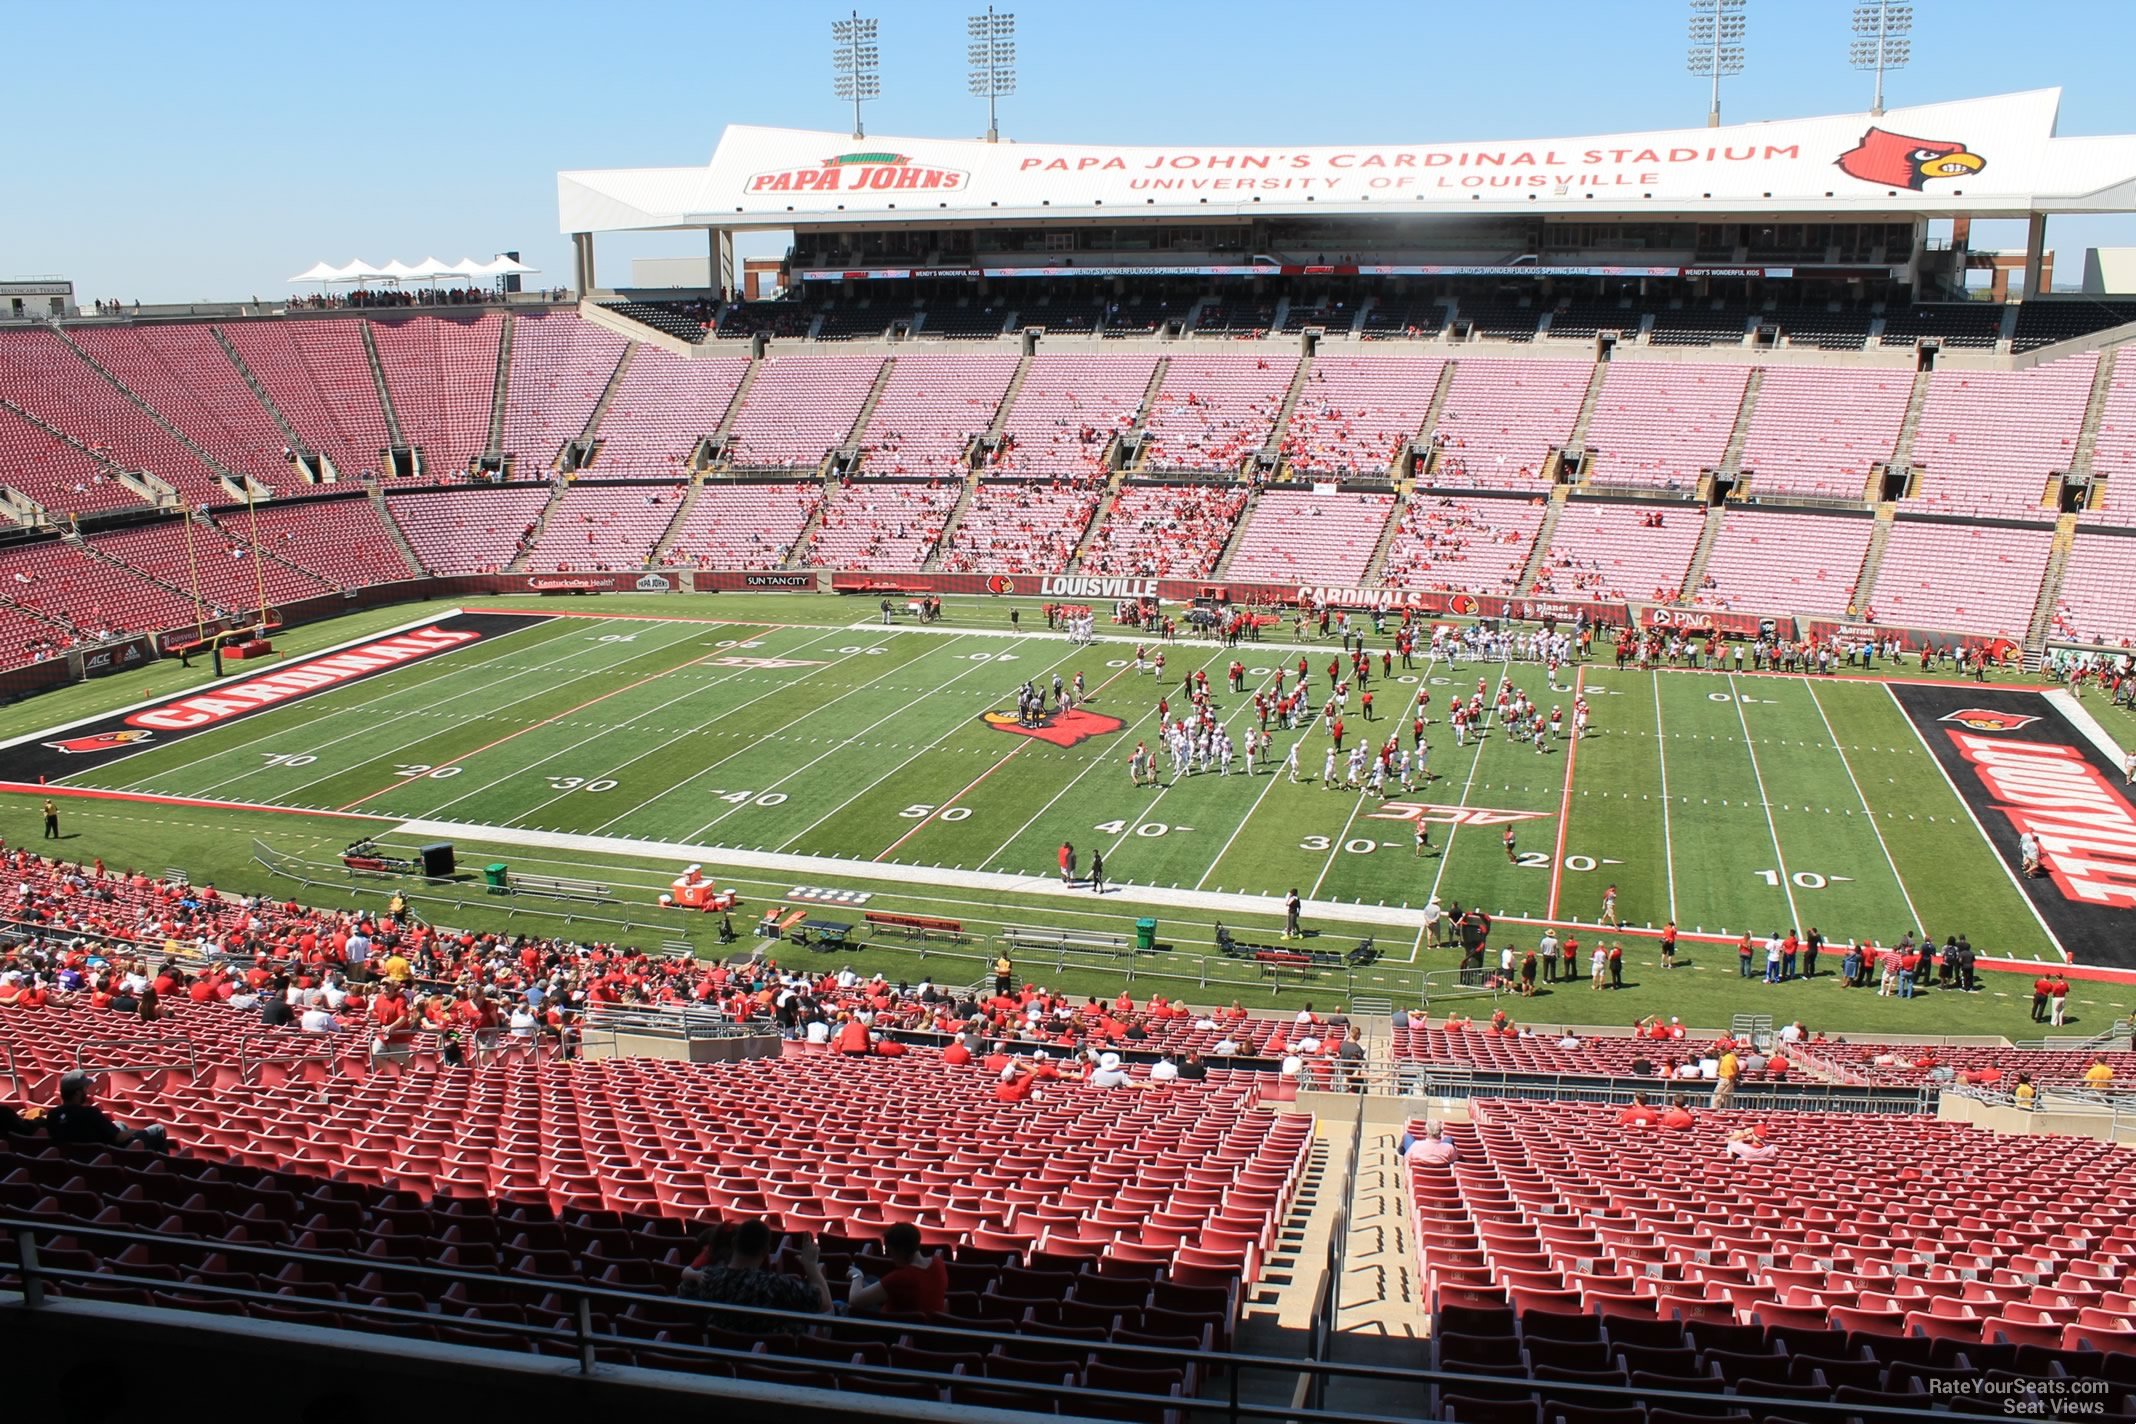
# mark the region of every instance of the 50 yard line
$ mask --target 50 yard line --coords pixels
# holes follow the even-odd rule
[[[1745,745],[1752,767],[1756,792],[1766,818],[1776,857],[1777,875],[1787,901],[1792,928],[1799,930],[1803,923],[1792,894],[1793,884],[1787,869],[1768,795],[1763,784],[1752,735],[1748,726],[1735,676],[1729,674],[1730,700],[1734,703],[1744,735]]]

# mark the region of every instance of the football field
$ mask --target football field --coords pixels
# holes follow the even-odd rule
[[[1623,924],[1732,935],[1817,926],[1828,938],[1891,941],[1908,928],[1967,934],[1985,954],[2029,957],[2052,952],[2048,931],[1890,686],[1877,680],[1580,667],[1552,676],[1537,663],[1427,662],[1373,681],[1378,720],[1349,715],[1351,738],[1412,740],[1404,708],[1429,689],[1432,781],[1384,798],[1321,784],[1326,734],[1317,722],[1275,736],[1275,765],[1261,772],[1163,774],[1156,786],[1132,786],[1127,758],[1138,739],[1155,746],[1160,694],[1179,707],[1182,674],[1206,669],[1222,720],[1239,736],[1255,721],[1250,696],[1222,690],[1233,656],[1246,663],[1249,690],[1307,659],[1315,707],[1325,698],[1333,643],[1168,644],[1164,680],[1134,667],[1134,640],[1107,635],[1089,647],[983,607],[929,628],[846,620],[867,605],[797,600],[785,606],[817,623],[490,612],[424,623],[465,639],[339,685],[328,681],[267,705],[246,706],[241,676],[128,720],[127,739],[47,754],[54,783],[160,796],[351,814],[349,839],[413,821],[601,838],[622,854],[641,841],[702,848],[708,866],[728,851],[827,857],[872,872],[1054,874],[1057,847],[1072,842],[1084,866],[1097,850],[1124,901],[1151,889],[1280,896],[1294,887],[1307,901],[1419,909],[1435,897],[1514,919],[1595,922],[1612,884]],[[1491,733],[1457,747],[1443,710],[1479,680],[1506,679],[1546,709],[1584,695],[1593,707],[1590,735],[1535,747]],[[1034,730],[1014,726],[1015,687],[1057,675],[1089,687],[1085,709]],[[99,739],[53,733],[23,745],[35,751]],[[1298,782],[1280,773],[1292,742],[1301,750]],[[1432,854],[1416,853],[1417,820],[1431,823]],[[1409,957],[1407,937],[1388,936],[1391,954]]]

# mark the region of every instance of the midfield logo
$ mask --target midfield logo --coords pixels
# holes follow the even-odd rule
[[[73,754],[103,752],[151,740],[154,733],[144,730],[123,730],[90,735],[69,739],[42,743],[46,747],[65,753]]]
[[[2038,716],[2020,714],[1988,709],[1965,708],[1952,712],[1937,720],[1958,723],[1978,731],[1989,732],[2006,732],[2015,731],[2040,720]]]
[[[1014,714],[996,710],[983,714],[981,721],[998,731],[1038,739],[1060,747],[1073,747],[1093,737],[1113,734],[1121,730],[1125,724],[1119,719],[1078,709],[1049,714],[1032,726],[1019,725]]]

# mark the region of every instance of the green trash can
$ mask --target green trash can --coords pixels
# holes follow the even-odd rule
[[[510,894],[507,864],[499,862],[486,865],[483,872],[488,894]]]
[[[1153,918],[1141,918],[1136,921],[1136,951],[1141,952],[1155,952],[1158,921]]]

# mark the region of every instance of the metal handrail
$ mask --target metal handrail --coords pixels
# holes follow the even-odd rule
[[[166,1062],[131,1063],[125,1062],[91,1064],[87,1059],[88,1050],[99,1047],[131,1047],[145,1045],[175,1044],[182,1048],[185,1061],[183,1065],[191,1078],[198,1080],[200,1073],[197,1052],[191,1038],[183,1034],[173,1033],[143,1038],[87,1038],[76,1044],[74,1054],[76,1069],[82,1071],[109,1072],[147,1072],[170,1071],[182,1065]]]
[[[353,1302],[333,1302],[329,1308],[339,1314],[499,1333],[509,1342],[537,1340],[571,1344],[582,1375],[597,1373],[601,1349],[648,1350],[669,1356],[824,1367],[820,1359],[651,1339],[592,1328],[594,1305],[623,1310],[638,1305],[697,1308],[708,1316],[742,1317],[761,1323],[769,1333],[810,1330],[835,1323],[837,1330],[915,1336],[989,1350],[1002,1339],[998,1332],[865,1316],[805,1313],[628,1291],[601,1285],[395,1263],[387,1267],[395,1278],[429,1281],[439,1290],[472,1282],[506,1292],[563,1296],[571,1308],[569,1329]],[[1162,1368],[1188,1357],[1220,1362],[1229,1379],[1229,1400],[1194,1399],[987,1378],[977,1385],[992,1392],[1038,1392],[1048,1399],[1150,1405],[1241,1419],[1285,1419],[1307,1424],[1413,1424],[1416,1412],[1394,1417],[1252,1402],[1241,1398],[1240,1377],[1251,1371],[1413,1386],[1421,1403],[1433,1387],[1504,1389],[1506,1377],[1238,1353],[1186,1356],[1165,1347],[1108,1343],[1104,1353]],[[14,1239],[24,1307],[34,1311],[54,1308],[48,1284],[75,1280],[302,1309],[304,1300],[243,1287],[50,1265],[40,1259],[38,1243],[55,1237],[109,1242],[111,1256],[143,1240],[138,1227],[113,1228],[0,1216],[0,1232]],[[375,1259],[308,1252],[241,1241],[157,1234],[161,1247],[317,1266]],[[1711,1410],[1711,1394],[1565,1381],[1534,1381],[1537,1387],[1603,1404],[1642,1402]],[[1738,1395],[1733,1405],[1757,1413],[1802,1413],[1838,1419],[1861,1412],[1855,1405]],[[868,1379],[942,1381],[941,1375],[889,1366],[845,1364],[839,1372]],[[1879,1418],[1948,1422],[1948,1415],[1930,1410],[1878,1408]]]

